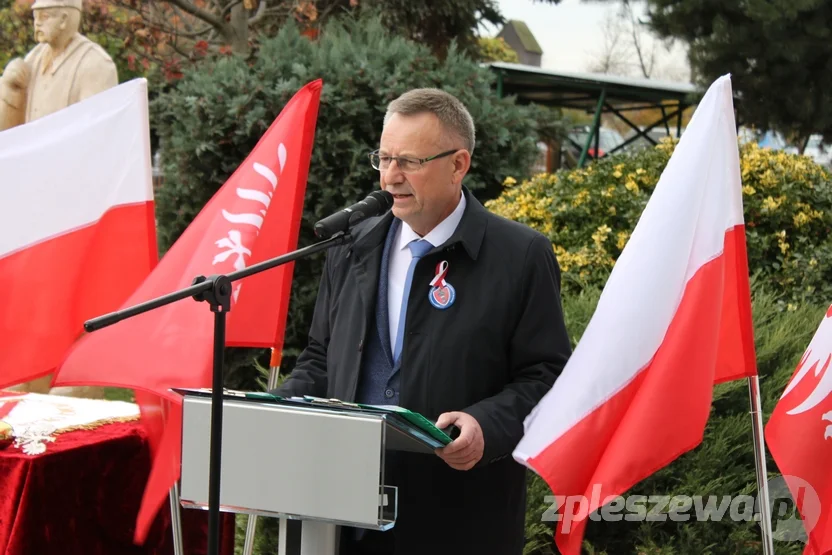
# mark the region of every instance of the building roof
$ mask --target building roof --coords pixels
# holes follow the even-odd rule
[[[520,40],[523,47],[527,52],[542,55],[543,51],[533,34],[525,22],[518,20],[509,20],[505,26],[510,26],[514,29]]]
[[[599,74],[558,71],[522,64],[498,62],[484,64],[501,75],[502,91],[503,96],[515,95],[522,101],[579,108],[590,107],[594,108],[600,90],[606,90],[606,97],[609,101],[659,103],[666,101],[693,103],[702,91],[693,84]]]

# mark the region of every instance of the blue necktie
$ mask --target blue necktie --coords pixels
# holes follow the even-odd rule
[[[409,293],[411,288],[414,271],[419,259],[427,253],[434,245],[424,240],[414,240],[407,245],[411,252],[412,258],[408,269],[404,286],[394,349],[393,354],[394,363],[398,360],[401,353]]]

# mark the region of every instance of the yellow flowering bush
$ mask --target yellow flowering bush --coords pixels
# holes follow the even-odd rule
[[[603,286],[614,264],[627,242],[675,147],[672,140],[633,155],[620,155],[601,160],[585,168],[538,175],[519,183],[512,177],[507,178],[501,196],[485,204],[492,212],[526,224],[544,233],[551,240],[564,276],[564,288]],[[750,270],[793,301],[821,292],[826,300],[832,298],[832,175],[807,157],[759,148],[755,143],[740,147],[744,205]]]

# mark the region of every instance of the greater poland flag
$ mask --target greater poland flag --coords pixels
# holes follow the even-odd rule
[[[579,554],[587,515],[701,442],[710,408],[714,383],[756,374],[738,152],[730,78],[724,75],[710,87],[671,158],[629,242],[612,271],[590,323],[559,379],[525,421],[525,435],[514,451],[515,459],[531,468],[546,481],[557,498],[568,505],[554,535],[562,553]]]
[[[140,79],[117,86],[49,116],[0,133],[0,205],[4,211],[0,223],[0,337],[0,388],[50,374],[82,331],[84,320],[117,309],[146,277],[157,263],[146,80]]]
[[[765,428],[765,436],[770,451],[788,487],[803,518],[803,524],[808,536],[804,555],[820,555],[832,553],[832,365],[832,306],[830,306],[796,368],[792,378],[782,395]]]

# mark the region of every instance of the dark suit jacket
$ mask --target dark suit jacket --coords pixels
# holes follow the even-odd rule
[[[551,387],[571,353],[561,308],[560,272],[551,244],[543,234],[490,213],[465,189],[467,207],[458,228],[446,244],[434,248],[417,264],[408,303],[402,352],[400,404],[433,420],[446,411],[464,411],[475,417],[484,432],[485,450],[482,460],[470,471],[456,471],[435,455],[398,454],[389,481],[399,488],[398,518],[394,530],[398,554],[470,554],[521,555],[524,541],[525,468],[510,457],[523,434],[523,420]],[[389,214],[363,222],[353,229],[354,243],[330,250],[321,280],[308,346],[299,357],[295,369],[276,393],[283,395],[312,395],[354,401],[362,360],[362,350],[370,333],[378,333],[373,320],[383,244],[393,216]],[[453,306],[443,310],[432,307],[427,294],[438,263],[445,259],[449,264],[446,280],[457,290]]]

